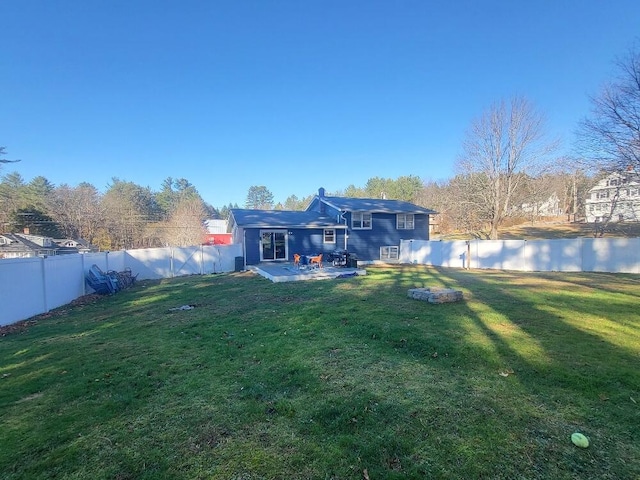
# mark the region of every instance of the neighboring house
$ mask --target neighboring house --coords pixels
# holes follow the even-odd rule
[[[429,240],[429,217],[437,212],[406,202],[397,200],[336,197],[326,196],[323,188],[304,211],[232,209],[229,221],[234,243],[242,243],[246,265],[272,261],[292,261],[294,254],[311,255],[322,253],[326,256],[337,250],[346,250],[360,261],[398,261],[400,240]]]
[[[84,253],[98,251],[97,247],[91,245],[87,242],[81,239],[75,240],[70,239],[62,240],[57,240],[47,237],[36,235],[13,233],[8,233],[4,234],[0,234],[0,258],[20,258],[41,256],[39,257],[77,253]]]
[[[560,200],[555,192],[554,192],[544,201],[533,203],[523,203],[520,207],[521,212],[534,217],[553,217],[562,216],[564,212],[560,206]]]
[[[25,234],[10,233],[0,234],[0,258],[20,258],[40,256],[50,256],[56,254],[57,247],[51,238]]]
[[[83,239],[55,239],[52,241],[58,246],[57,254],[78,253],[87,253],[100,251],[98,247],[91,244]]]
[[[589,192],[585,201],[586,217],[587,222],[625,221],[632,222],[640,222],[640,177],[636,172],[630,170],[623,173],[614,173],[599,181]]]
[[[209,245],[224,245],[232,243],[232,237],[231,233],[227,233],[228,224],[227,220],[215,219],[210,219],[205,221],[205,226],[208,231],[202,244]]]

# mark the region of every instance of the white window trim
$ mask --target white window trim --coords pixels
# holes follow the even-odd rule
[[[388,246],[380,246],[380,260],[389,262],[390,261],[399,261],[399,246],[390,245]]]
[[[396,229],[401,230],[415,230],[415,214],[396,214]],[[401,223],[401,217],[403,221]],[[406,226],[410,224],[410,227]],[[408,220],[410,217],[410,222]]]
[[[323,243],[334,244],[336,243],[336,229],[324,229],[323,232]],[[329,231],[334,233],[332,235],[333,239],[334,240],[327,240],[327,232],[330,232]]]
[[[351,228],[354,230],[372,230],[372,214],[369,212],[353,212],[351,218]],[[361,226],[359,227],[354,226],[355,218],[358,215]],[[368,221],[369,225],[365,227],[365,216],[368,216]]]

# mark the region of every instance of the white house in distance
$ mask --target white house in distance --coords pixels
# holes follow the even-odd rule
[[[640,176],[633,169],[623,173],[614,173],[599,181],[589,192],[585,201],[587,222],[619,221],[632,222],[640,222]]]
[[[560,200],[555,192],[549,196],[547,200],[535,203],[523,203],[520,207],[520,211],[530,216],[539,217],[557,217],[563,215],[563,211],[560,205]]]

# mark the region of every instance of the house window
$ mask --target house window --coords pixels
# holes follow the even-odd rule
[[[397,214],[397,229],[408,230],[413,230],[415,225],[414,220],[414,214]]]
[[[372,229],[372,218],[371,213],[359,212],[354,212],[352,215],[352,229]]]
[[[380,249],[380,259],[384,261],[397,261],[399,258],[399,246],[381,246]]]
[[[336,240],[335,229],[324,229],[324,243],[330,243],[335,244]]]

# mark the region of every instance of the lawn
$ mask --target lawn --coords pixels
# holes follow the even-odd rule
[[[437,269],[421,266],[369,267],[367,276],[345,279],[275,284],[249,273],[185,277],[141,284],[110,297],[90,297],[37,318],[0,336],[0,471],[3,479],[425,479],[640,479],[640,312],[640,276],[615,274],[523,273]],[[434,305],[407,298],[407,289],[419,286],[448,286],[464,291],[465,302]],[[573,432],[582,432],[591,440],[588,448],[576,448],[569,439]]]

